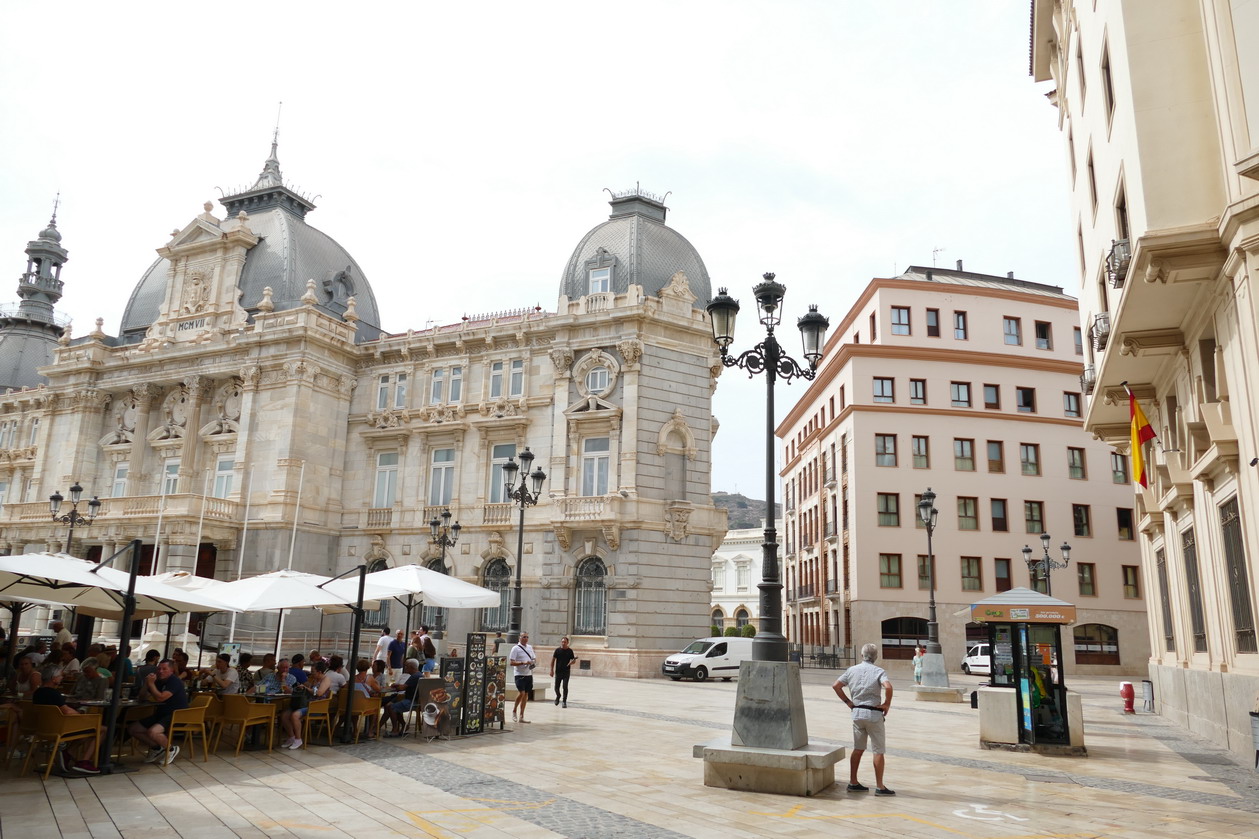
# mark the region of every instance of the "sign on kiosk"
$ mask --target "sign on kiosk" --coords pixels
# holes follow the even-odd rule
[[[1076,607],[1072,605],[1013,605],[982,603],[973,605],[971,609],[971,619],[977,623],[1010,622],[1058,624],[1069,625],[1076,621]]]

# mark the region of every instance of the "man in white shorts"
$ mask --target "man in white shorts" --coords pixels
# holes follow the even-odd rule
[[[867,643],[861,649],[862,661],[845,671],[833,685],[834,692],[852,711],[852,720],[854,745],[850,760],[850,781],[847,788],[849,792],[863,792],[869,789],[858,781],[858,768],[865,750],[872,750],[876,784],[876,796],[893,796],[896,792],[884,786],[883,777],[885,758],[885,718],[892,700],[893,687],[884,670],[874,664],[878,656],[878,646]],[[851,699],[845,690],[846,686],[851,692]],[[886,700],[882,697],[885,688]]]

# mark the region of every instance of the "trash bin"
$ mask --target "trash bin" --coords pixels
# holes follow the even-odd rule
[[[973,690],[970,695],[970,704],[972,709],[978,709],[978,690]]]
[[[1150,680],[1142,680],[1143,711],[1150,713],[1155,713],[1154,702],[1154,693],[1153,682]]]
[[[1252,740],[1255,750],[1256,755],[1255,760],[1255,768],[1259,772],[1259,712],[1250,712],[1251,724]]]

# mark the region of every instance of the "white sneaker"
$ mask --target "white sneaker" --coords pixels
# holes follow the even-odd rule
[[[162,765],[165,766],[169,766],[174,762],[180,751],[180,747],[172,745],[167,753]]]
[[[155,746],[150,748],[143,761],[147,763],[152,763],[156,761],[164,755],[165,750]]]
[[[289,748],[294,741],[296,739],[290,736],[290,737],[286,738],[282,744],[281,748]]]
[[[304,742],[300,739],[294,739],[291,744],[286,747],[291,750],[295,750],[300,749]]]

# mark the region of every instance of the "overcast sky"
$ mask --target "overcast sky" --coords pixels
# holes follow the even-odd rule
[[[372,4],[317,4],[5,4],[0,11],[0,244],[0,300],[14,299],[26,245],[43,227],[60,190],[59,228],[70,254],[60,310],[83,336],[99,316],[115,334],[128,294],[169,236],[225,190],[253,183],[266,156],[281,99],[280,157],[286,181],[319,198],[309,221],[352,252],[371,283],[390,332],[458,321],[461,316],[538,304],[554,311],[561,271],[579,239],[609,214],[604,187],[669,192],[669,223],[698,248],[713,280],[747,303],[762,272],[775,271],[786,286],[785,321],[792,323],[813,301],[837,324],[869,280],[917,265],[950,265],[1057,285],[1076,295],[1066,195],[1065,155],[1052,108],[1028,75],[1029,4],[1012,0],[953,2],[675,2]],[[763,497],[764,384],[731,369],[720,379],[714,410],[722,426],[714,447],[713,488]],[[736,350],[756,342],[747,305]],[[779,386],[780,417],[804,388]],[[786,344],[798,356],[800,343],[792,326]]]

